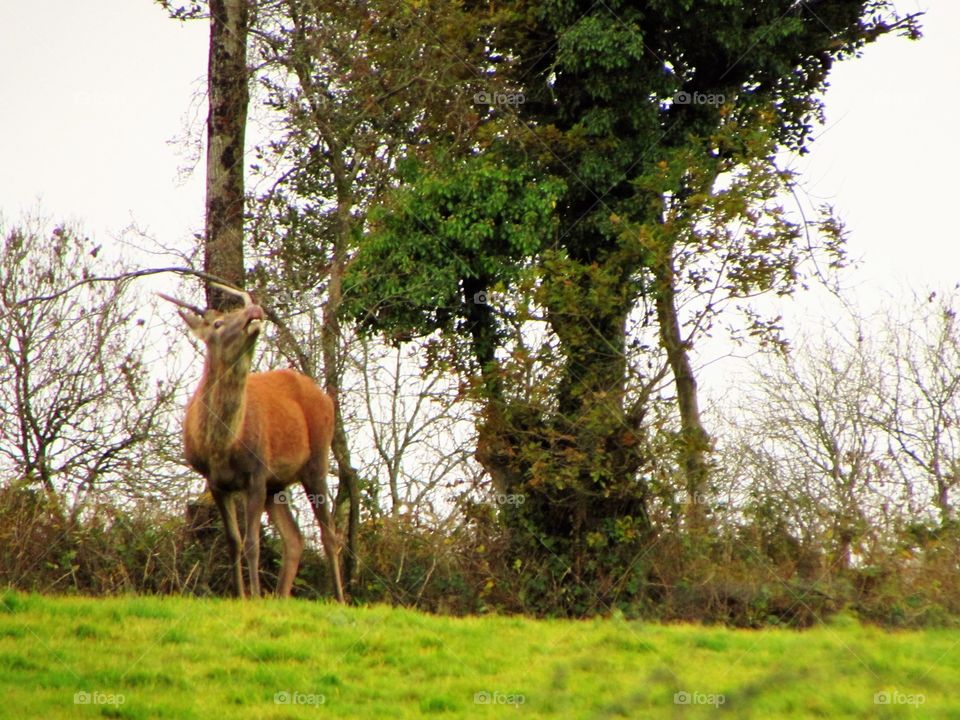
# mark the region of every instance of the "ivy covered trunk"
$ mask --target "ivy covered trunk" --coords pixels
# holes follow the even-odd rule
[[[526,571],[525,603],[532,609],[580,614],[606,610],[642,583],[643,564],[637,562],[650,538],[646,484],[638,474],[643,462],[641,418],[627,408],[626,319],[632,308],[630,274],[621,256],[609,252],[606,256],[577,259],[555,258],[553,267],[557,274],[544,278],[540,289],[549,327],[557,338],[555,408],[516,399],[515,379],[486,385],[484,421],[480,428],[476,457],[496,482],[499,496],[506,500],[500,515],[509,529],[512,552]]]

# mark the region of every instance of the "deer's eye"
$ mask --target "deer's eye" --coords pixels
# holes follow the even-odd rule
[[[217,329],[221,328],[223,324],[223,320],[216,320],[213,324],[213,328]]]

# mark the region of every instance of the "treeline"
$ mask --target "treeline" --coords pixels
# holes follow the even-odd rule
[[[317,378],[338,401],[333,446],[338,483],[328,502],[343,539],[350,595],[462,612],[491,609],[577,616],[601,613],[799,625],[850,603],[884,622],[923,622],[954,611],[949,577],[935,578],[952,539],[952,470],[943,453],[954,426],[939,418],[933,431],[905,349],[874,407],[837,377],[831,390],[814,386],[824,370],[800,346],[765,373],[765,396],[726,418],[705,413],[695,357],[701,342],[720,333],[767,348],[787,347],[777,318],[757,299],[788,296],[843,269],[845,230],[830,207],[795,213],[796,179],[776,158],[808,149],[830,70],[886,33],[918,38],[917,16],[900,16],[890,2],[843,2],[813,9],[789,0],[687,9],[679,3],[536,2],[498,7],[441,0],[413,5],[404,0],[256,3],[231,0],[216,7],[211,43],[209,147],[242,147],[248,108],[272,134],[255,145],[247,183],[235,151],[212,153],[205,239],[178,257],[204,256],[203,271],[256,291],[275,322],[261,343],[269,365],[289,362]],[[176,413],[196,375],[130,282],[95,283],[92,276],[116,274],[81,235],[28,224],[3,231],[3,456],[7,510],[28,518],[10,541],[5,580],[18,586],[111,592],[130,587],[165,592],[219,592],[219,573],[208,561],[200,570],[183,503],[201,490],[179,462]],[[864,438],[801,393],[806,382],[814,395],[863,403]],[[206,17],[206,3],[161,3],[179,22]],[[28,532],[33,527],[63,559],[44,569]],[[859,442],[889,444],[882,472]],[[323,589],[321,574],[300,593]],[[922,535],[930,546],[903,545]]]
[[[896,626],[954,623],[960,609],[959,536],[954,504],[960,473],[960,334],[956,322],[957,290],[904,301],[897,312],[847,319],[762,354],[729,395],[734,400],[708,413],[716,430],[707,490],[690,498],[678,468],[670,466],[672,407],[666,396],[643,451],[649,458],[643,534],[634,522],[621,522],[616,530],[640,548],[628,567],[571,598],[554,556],[521,552],[533,535],[505,519],[523,513],[527,496],[495,491],[471,457],[470,405],[440,371],[422,376],[412,356],[357,338],[348,377],[348,432],[366,480],[352,597],[357,602],[386,602],[449,613],[515,612],[579,616],[619,612],[635,617],[703,620],[751,626],[770,624],[807,625],[847,608],[874,622]],[[162,338],[162,327],[132,313],[115,327],[107,323],[118,300],[113,286],[79,310],[74,296],[56,294],[80,278],[107,272],[90,241],[63,226],[47,231],[28,225],[8,232],[3,256],[5,309],[11,330],[3,338],[2,486],[0,490],[0,584],[40,592],[230,594],[230,576],[219,518],[196,480],[181,466],[177,422],[190,383],[164,363],[165,378],[149,378],[149,343],[134,335],[140,354],[116,352],[138,327]],[[327,595],[328,578],[316,542],[306,557],[293,594],[311,599]],[[281,554],[277,538],[266,529],[261,571],[268,587],[275,581]],[[113,329],[97,344],[77,340],[106,325]],[[72,358],[82,359],[67,376],[58,370]],[[595,538],[597,554],[619,551]],[[43,343],[56,339],[65,350],[56,353]]]

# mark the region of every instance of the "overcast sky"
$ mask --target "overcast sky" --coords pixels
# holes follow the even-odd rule
[[[190,159],[179,139],[190,125],[201,130],[207,107],[197,101],[206,66],[207,26],[202,22],[182,24],[170,20],[151,0],[0,0],[0,213],[7,224],[37,207],[52,218],[78,221],[101,242],[109,245],[133,222],[166,245],[188,246],[193,233],[202,227],[202,168],[184,183],[177,170]],[[960,240],[952,214],[956,208],[960,153],[955,126],[960,113],[960,42],[960,0],[900,0],[901,12],[925,10],[924,39],[916,43],[889,37],[868,48],[861,59],[841,63],[834,69],[826,103],[828,119],[808,157],[794,161],[809,195],[835,204],[851,231],[849,250],[864,263],[847,281],[869,296],[887,289],[955,283],[960,277]]]

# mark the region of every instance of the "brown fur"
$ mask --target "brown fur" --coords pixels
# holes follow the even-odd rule
[[[229,442],[229,459],[232,467],[243,468],[248,472],[258,469],[264,473],[268,489],[276,492],[298,481],[310,460],[329,450],[333,429],[333,401],[311,379],[293,370],[285,369],[247,375],[244,410],[239,434]],[[209,473],[208,460],[212,449],[201,427],[209,415],[204,412],[203,381],[188,405],[184,425],[184,441],[187,460],[201,474]]]

